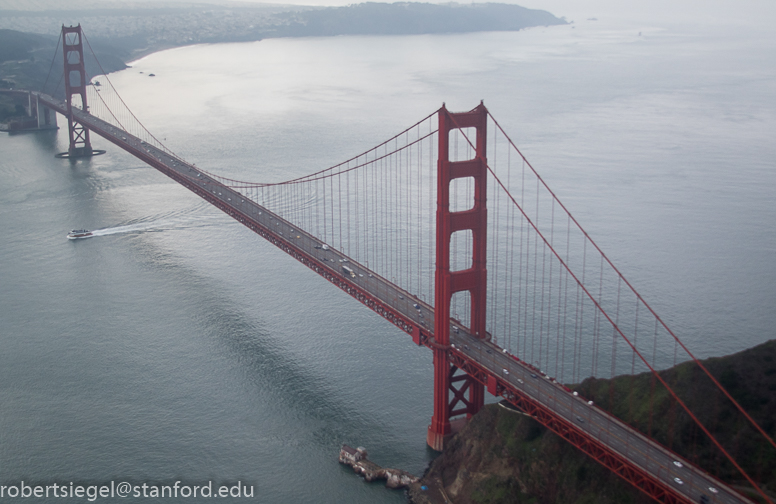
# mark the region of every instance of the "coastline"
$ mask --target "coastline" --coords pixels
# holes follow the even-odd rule
[[[67,10],[35,11],[14,10],[4,11],[5,17],[0,19],[0,43],[12,47],[3,61],[14,63],[13,68],[0,68],[0,79],[8,79],[8,87],[36,89],[45,74],[56,46],[60,26],[78,24],[84,27],[84,37],[102,66],[87,63],[87,74],[94,75],[113,72],[151,54],[172,48],[201,44],[255,42],[271,38],[325,37],[348,35],[414,35],[509,31],[517,31],[532,27],[568,24],[566,20],[543,10],[529,9],[513,4],[496,3],[480,4],[436,4],[412,2],[397,4],[370,2],[339,7],[281,6],[242,6],[211,4],[188,5],[181,8],[145,5],[79,11]],[[55,60],[53,66],[55,73],[61,71]]]

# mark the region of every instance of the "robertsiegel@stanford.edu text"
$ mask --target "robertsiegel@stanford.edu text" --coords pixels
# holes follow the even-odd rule
[[[92,502],[100,498],[168,498],[186,498],[190,497],[199,498],[219,497],[248,498],[254,497],[254,487],[250,485],[245,485],[240,481],[230,485],[214,485],[211,480],[202,485],[183,484],[180,480],[172,484],[133,484],[123,481],[118,483],[114,481],[100,485],[95,484],[87,485],[70,482],[66,484],[55,483],[49,484],[28,484],[21,480],[18,484],[9,485],[0,483],[0,499],[7,498],[82,498]]]

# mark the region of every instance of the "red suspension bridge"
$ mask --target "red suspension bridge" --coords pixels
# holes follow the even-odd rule
[[[434,364],[434,405],[427,440],[432,449],[441,450],[449,436],[484,405],[485,392],[502,397],[654,499],[666,503],[750,503],[738,490],[746,489],[751,498],[774,504],[745,460],[755,454],[736,452],[737,440],[715,438],[714,424],[706,425],[659,371],[688,360],[696,367],[697,375],[710,382],[747,430],[759,438],[760,460],[768,460],[776,449],[773,439],[759,426],[680,341],[585,232],[517,148],[483,104],[466,113],[451,113],[444,107],[376,147],[338,165],[282,183],[258,183],[225,178],[196,167],[169,150],[140,124],[106,79],[99,91],[89,84],[84,67],[84,37],[79,27],[62,27],[65,100],[30,91],[30,109],[57,111],[68,119],[69,157],[93,156],[90,131],[110,141],[197,194],[400,328],[418,345],[432,349]],[[636,429],[641,422],[615,417],[610,411],[617,401],[628,401],[636,392],[609,389],[608,401],[580,395],[563,384],[578,384],[588,377],[608,378],[649,373],[650,390],[637,392],[650,398],[669,397],[674,411],[691,418],[695,443],[708,447],[715,455],[681,457],[671,450],[671,441],[654,430],[651,409],[647,429]],[[717,477],[739,484],[735,489]]]

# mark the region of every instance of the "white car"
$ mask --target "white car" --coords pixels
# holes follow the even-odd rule
[[[684,482],[679,478],[677,477],[675,477],[674,480],[678,485],[683,485]]]
[[[502,371],[504,375],[509,375],[509,371],[506,369],[504,367]]]
[[[715,494],[717,494],[720,492],[714,487],[708,487],[709,491]]]
[[[682,468],[683,466],[683,464],[681,462],[677,461],[673,461],[673,464],[677,467]]]

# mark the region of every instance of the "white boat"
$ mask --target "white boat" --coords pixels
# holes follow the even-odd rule
[[[87,238],[93,236],[93,234],[91,231],[82,229],[77,229],[79,230],[71,230],[69,234],[67,235],[68,239],[75,240],[73,239]]]

